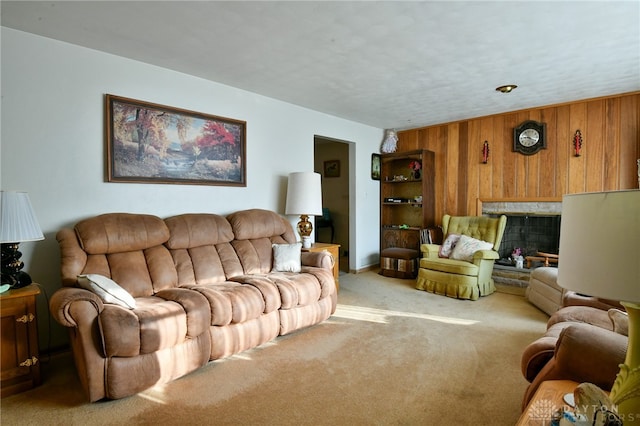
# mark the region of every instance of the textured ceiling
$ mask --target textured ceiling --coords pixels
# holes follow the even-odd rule
[[[541,2],[537,1],[481,2],[386,2],[262,1],[258,2],[120,1],[19,2],[1,1],[2,25],[152,64],[232,86],[375,127],[403,129],[552,104],[640,90],[640,2]],[[510,82],[520,86],[510,94],[495,92],[496,87]]]

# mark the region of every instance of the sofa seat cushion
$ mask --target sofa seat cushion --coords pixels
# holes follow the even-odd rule
[[[292,309],[301,306],[306,306],[318,303],[318,301],[331,295],[332,285],[335,293],[335,285],[330,278],[332,278],[330,272],[324,269],[309,267],[303,267],[303,271],[299,273],[278,272],[269,274],[268,278],[276,285],[280,295],[281,301],[281,309]]]
[[[172,289],[159,292],[157,296],[144,297],[136,299],[136,309],[132,310],[115,305],[106,304],[99,316],[99,324],[101,332],[103,349],[106,357],[129,357],[150,353],[177,345],[207,332],[210,319],[209,307],[201,294],[184,289]]]
[[[244,322],[258,318],[267,312],[267,305],[271,311],[278,304],[272,303],[266,303],[262,293],[256,286],[234,282],[226,282],[215,284],[194,286],[189,288],[200,293],[206,298],[211,314],[211,326],[225,326]]]
[[[420,268],[441,272],[463,275],[473,276],[477,276],[479,272],[479,267],[472,263],[465,261],[446,258],[422,258],[420,261]]]

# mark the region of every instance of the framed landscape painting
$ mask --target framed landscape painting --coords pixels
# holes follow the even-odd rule
[[[189,184],[239,186],[246,186],[246,122],[107,94],[106,99],[106,127],[107,181],[114,182]]]

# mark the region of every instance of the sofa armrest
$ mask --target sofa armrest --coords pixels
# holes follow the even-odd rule
[[[420,249],[424,258],[438,258],[441,245],[433,244],[421,244]]]
[[[335,262],[332,255],[327,251],[320,252],[301,252],[301,265],[304,266],[318,267],[330,270],[332,270]]]
[[[588,324],[577,323],[564,328],[558,338],[553,356],[537,375],[527,390],[523,402],[524,408],[541,383],[548,380],[572,380],[579,383],[590,382],[603,389],[609,391],[613,385],[619,370],[619,364],[624,362],[629,338],[623,335]]]
[[[64,287],[55,292],[51,298],[49,305],[50,311],[55,320],[65,327],[77,327],[78,324],[72,313],[71,308],[72,304],[76,302],[85,302],[94,308],[97,316],[103,311],[104,307],[102,300],[95,294],[85,289],[69,287]]]

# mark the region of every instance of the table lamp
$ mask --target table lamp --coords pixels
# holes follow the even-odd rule
[[[20,259],[22,253],[18,250],[20,242],[43,240],[44,236],[39,226],[27,193],[15,191],[0,191],[0,223],[1,263],[2,267],[1,280],[2,290],[18,288],[31,284],[32,280],[28,274],[22,270],[24,264]]]
[[[304,248],[311,248],[311,234],[313,230],[313,224],[307,219],[311,215],[322,215],[322,202],[321,179],[320,174],[313,172],[295,172],[289,174],[285,213],[288,215],[300,215],[300,220],[297,225],[298,231],[301,236]]]
[[[558,284],[563,287],[587,295],[620,301],[627,311],[629,321],[627,354],[610,393],[611,402],[617,406],[619,414],[625,425],[632,419],[640,420],[640,190],[618,191],[564,195],[562,203],[558,273]]]

